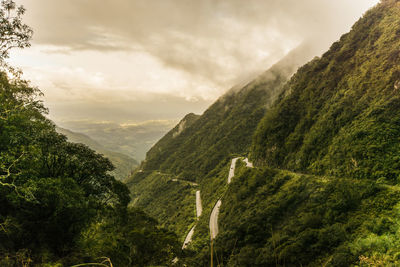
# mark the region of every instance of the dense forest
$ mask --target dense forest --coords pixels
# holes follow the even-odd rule
[[[323,55],[314,59],[308,44],[302,45],[255,79],[231,89],[201,115],[189,114],[148,151],[146,158],[124,183],[114,177],[115,168],[109,159],[82,144],[68,142],[66,135],[58,133],[53,122],[46,118],[47,110],[42,102],[40,90],[21,78],[21,72],[5,63],[10,49],[28,47],[33,31],[21,21],[25,10],[10,0],[1,2],[0,14],[0,266],[221,266],[400,266],[399,184],[400,146],[400,0],[384,0],[369,11]],[[210,215],[218,202],[222,200],[218,219],[219,231],[214,240],[210,235]],[[201,192],[202,212],[200,216],[196,210],[197,192]],[[183,250],[182,245],[191,228],[194,234]],[[231,184],[227,182],[228,173],[233,175]],[[244,162],[248,156],[254,167]]]
[[[321,57],[317,57],[298,69],[292,77],[290,72],[280,72],[275,66],[253,82],[229,92],[215,103],[203,114],[184,127],[177,127],[149,152],[139,171],[133,174],[129,182],[134,200],[134,206],[143,207],[170,229],[176,232],[182,242],[191,227],[196,224],[192,240],[180,259],[189,266],[210,266],[210,254],[214,254],[213,264],[220,266],[399,266],[400,254],[398,218],[399,180],[399,118],[398,91],[400,87],[400,0],[385,0],[369,11]],[[209,224],[211,212],[218,198],[222,200],[219,222],[219,233],[211,247]],[[226,184],[231,158],[250,156],[256,168],[247,168],[240,159],[236,165],[236,172],[231,184]],[[202,193],[203,213],[196,221],[194,199],[196,189]],[[182,181],[195,181],[197,185],[188,185]],[[180,179],[180,186],[171,183]]]
[[[400,24],[399,5],[398,1],[385,1],[377,7],[369,11],[353,27],[352,31],[342,36],[320,59],[316,59],[301,68],[286,86],[286,90],[282,97],[268,113],[258,127],[253,145],[253,159],[260,164],[310,173],[385,180],[390,183],[397,183],[399,160],[397,156],[399,152],[399,118],[397,114],[399,107],[400,61]]]
[[[22,23],[23,7],[17,7],[13,1],[3,1],[0,10],[1,50],[3,67],[0,74],[0,266],[7,266],[106,266],[142,266],[168,264],[180,253],[180,247],[176,235],[159,226],[157,222],[140,210],[128,207],[130,200],[129,189],[121,182],[116,180],[110,173],[114,168],[108,159],[90,149],[85,145],[68,142],[65,136],[56,132],[55,125],[45,117],[47,111],[40,100],[41,92],[20,78],[20,73],[5,63],[10,48],[17,47],[28,47],[32,31],[28,26]]]
[[[142,208],[151,215],[158,219],[163,225],[176,232],[182,241],[194,222],[194,196],[196,190],[201,189],[204,194],[209,194],[210,198],[204,200],[205,205],[212,205],[212,201],[218,196],[218,191],[222,190],[224,183],[219,179],[214,179],[214,175],[231,159],[232,155],[245,154],[249,152],[253,134],[267,107],[280,92],[284,83],[302,62],[312,57],[310,45],[303,45],[288,55],[268,70],[242,88],[233,88],[206,110],[202,116],[188,114],[181,122],[150,149],[145,160],[140,167],[140,171],[136,172],[127,182],[132,194],[134,206]],[[200,186],[195,186],[182,182],[172,182],[176,179],[180,181],[187,181],[196,182]],[[221,170],[221,177],[225,175]],[[202,188],[206,186],[207,190]]]

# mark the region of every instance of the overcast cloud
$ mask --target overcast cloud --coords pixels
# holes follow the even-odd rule
[[[376,0],[182,0],[18,0],[27,8],[26,21],[35,31],[32,47],[23,51],[14,51],[11,59],[14,64],[22,67],[27,77],[40,87],[46,95],[46,102],[50,107],[52,118],[56,120],[83,119],[100,120],[95,114],[106,105],[115,108],[109,117],[120,118],[124,113],[124,120],[141,120],[140,116],[135,116],[137,109],[132,107],[132,112],[126,112],[133,103],[151,103],[151,99],[171,101],[171,105],[181,100],[179,112],[167,112],[172,119],[190,111],[199,112],[236,83],[267,68],[305,40],[318,44],[315,54],[319,54],[341,35],[349,30],[351,26],[367,9],[376,4]],[[148,111],[144,110],[153,119],[169,107],[167,103],[161,107],[147,105]],[[72,108],[78,104],[87,105],[78,112]]]

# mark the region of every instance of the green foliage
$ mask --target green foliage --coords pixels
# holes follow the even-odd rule
[[[27,25],[22,23],[22,16],[25,12],[24,6],[17,6],[13,0],[5,0],[1,1],[0,8],[0,59],[1,61],[8,57],[9,51],[10,49],[18,47],[18,48],[22,48],[30,46],[29,40],[31,39],[33,32],[31,28]]]
[[[185,236],[194,222],[196,214],[195,199],[195,193],[197,186],[182,180],[177,180],[174,175],[157,172],[146,173],[144,172],[139,174],[147,178],[140,180],[139,179],[131,181],[127,184],[131,189],[133,204],[136,207],[142,208],[145,212],[157,219],[163,226],[177,234],[182,242],[183,243]]]
[[[348,179],[339,179],[335,177],[323,177],[309,176],[265,168],[260,169],[247,169],[240,172],[229,187],[222,200],[226,205],[222,204],[220,216],[220,232],[215,243],[215,254],[219,256],[218,261],[226,266],[346,266],[359,263],[359,256],[369,257],[377,253],[392,260],[387,262],[398,263],[394,258],[400,250],[396,237],[398,233],[397,215],[399,192],[397,187],[382,187],[373,182]]]
[[[140,211],[127,209],[130,198],[128,188],[109,174],[115,168],[109,160],[84,145],[67,142],[65,136],[57,133],[53,124],[43,116],[46,110],[37,98],[41,94],[37,89],[30,87],[28,83],[17,78],[10,80],[5,73],[1,71],[0,76],[0,266],[29,266],[49,263],[55,265],[70,265],[85,262],[95,262],[97,257],[107,257],[118,266],[139,266],[168,263],[176,256],[180,246],[175,235],[158,226],[158,223]],[[97,227],[97,231],[93,231],[93,227]]]
[[[111,259],[114,266],[155,266],[167,263],[171,263],[176,256],[180,254],[180,244],[174,234],[158,227],[158,223],[153,219],[140,210],[133,209],[129,209],[126,214],[122,217],[112,213],[107,216],[100,222],[93,223],[86,231],[83,235],[81,246],[85,249],[90,257],[99,258],[105,255]]]
[[[214,263],[223,266],[400,266],[399,190],[400,119],[399,115],[400,65],[400,1],[386,0],[368,12],[353,27],[320,58],[316,58],[304,66],[284,85],[285,76],[276,75],[274,79],[253,82],[241,90],[224,95],[199,118],[191,114],[149,151],[141,172],[135,173],[131,181],[135,196],[144,208],[155,209],[155,205],[165,208],[176,202],[182,212],[175,229],[182,237],[193,223],[194,204],[185,194],[193,195],[193,191],[179,192],[168,188],[164,177],[155,174],[157,170],[172,177],[198,182],[203,202],[203,214],[197,222],[192,242],[181,257],[181,261],[191,266],[206,266],[210,265],[209,217],[216,200],[223,197],[219,221],[219,234],[214,244]],[[235,177],[230,185],[226,185],[230,159],[237,155],[245,155],[249,151],[258,168],[248,169],[239,160]],[[174,228],[173,218],[176,214],[169,216],[158,209],[153,215],[166,221]],[[274,99],[270,90],[280,91],[283,85],[282,92],[271,106],[267,105],[269,99]],[[248,147],[253,133],[252,148]]]
[[[124,181],[131,173],[134,168],[138,166],[138,162],[134,159],[124,154],[113,151],[108,150],[103,146],[89,137],[83,134],[73,132],[69,130],[58,127],[56,127],[57,132],[62,134],[66,136],[70,142],[77,143],[81,143],[86,145],[98,153],[102,154],[111,161],[115,168],[115,169],[109,173],[114,176],[117,180]]]
[[[397,155],[400,151],[398,139],[399,131],[398,123],[400,70],[399,35],[400,7],[398,1],[385,1],[365,14],[353,27],[352,31],[342,36],[320,59],[316,59],[299,69],[286,86],[285,92],[260,123],[256,132],[252,149],[253,160],[259,165],[266,164],[270,166],[317,174],[324,174],[362,178],[382,179],[392,183],[397,182],[399,164]]]
[[[281,63],[270,69],[258,79],[250,83],[240,90],[231,90],[217,101],[199,117],[193,114],[188,115],[147,153],[146,159],[141,167],[145,171],[158,170],[176,175],[183,179],[191,181],[198,181],[212,170],[222,161],[226,160],[230,154],[243,154],[248,152],[254,130],[265,112],[267,103],[271,102],[276,92],[280,90],[282,85],[287,79],[294,68]]]
[[[146,160],[127,182],[133,196],[133,205],[142,208],[161,222],[170,229],[175,231],[182,241],[187,233],[193,225],[195,218],[195,191],[201,189],[204,213],[209,211],[226,187],[226,179],[229,168],[231,157],[240,153],[244,154],[248,151],[255,128],[265,111],[267,103],[271,102],[276,93],[280,91],[282,85],[295,68],[292,64],[288,65],[286,61],[293,62],[294,55],[277,64],[254,81],[248,84],[239,90],[235,88],[222,97],[215,103],[201,116],[189,114],[173,129],[162,138],[147,154]],[[194,235],[198,237],[200,243],[204,245],[208,234],[206,223],[207,219],[203,217],[197,225]],[[190,181],[199,183],[198,188],[189,185],[183,181]],[[176,178],[180,183],[172,182]]]

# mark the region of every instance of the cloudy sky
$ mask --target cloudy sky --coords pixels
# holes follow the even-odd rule
[[[21,67],[27,77],[45,93],[45,103],[50,109],[50,117],[57,122],[76,120],[112,121],[121,123],[160,119],[177,119],[189,112],[200,113],[217,98],[236,83],[266,69],[291,50],[306,40],[320,44],[316,55],[326,49],[344,33],[350,30],[352,24],[379,0],[183,0],[15,0],[26,7],[25,22],[35,30],[31,48],[13,51],[10,60],[12,64]]]

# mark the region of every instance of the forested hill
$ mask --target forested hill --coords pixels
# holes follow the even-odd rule
[[[178,132],[179,126],[159,146],[155,145],[141,169],[129,181],[135,205],[143,208],[161,221],[163,225],[176,232],[182,243],[189,230],[195,229],[180,261],[190,266],[209,266],[213,254],[213,263],[222,266],[400,266],[399,220],[400,190],[399,181],[400,119],[400,0],[385,0],[369,11],[320,58],[315,58],[301,68],[287,81],[290,72],[282,73],[273,68],[267,72],[273,79],[259,79],[238,90],[233,90],[218,100],[200,117],[193,120],[191,125]],[[211,246],[209,224],[212,211],[217,203],[221,203],[218,221],[219,231]],[[242,160],[237,160],[235,174],[231,183],[227,185],[227,174],[231,172],[231,158],[244,158],[249,154],[256,168],[246,167]],[[196,219],[195,195],[201,191],[202,215]]]
[[[344,35],[320,58],[314,60],[301,68],[285,87],[285,92],[282,97],[266,115],[258,127],[254,141],[252,157],[257,164],[289,169],[301,172],[363,178],[384,179],[392,183],[397,183],[400,172],[400,163],[399,159],[400,145],[398,138],[400,131],[400,1],[388,0],[366,13],[364,17],[357,22],[349,33]]]
[[[252,140],[253,132],[266,111],[268,105],[279,92],[284,84],[299,65],[311,58],[311,48],[304,44],[294,51],[256,79],[240,89],[233,89],[219,99],[200,116],[189,114],[148,152],[145,160],[137,171],[126,181],[132,193],[134,205],[143,209],[171,230],[175,231],[182,240],[194,221],[191,215],[194,208],[196,187],[186,182],[189,181],[204,184],[207,179],[213,179],[208,174],[218,172],[230,159],[233,154],[247,154]],[[212,191],[217,188],[210,187],[203,190],[204,195],[207,191],[214,198],[209,198],[204,202],[205,206],[211,205],[215,196]],[[219,180],[218,187],[223,186],[223,182]]]
[[[199,117],[190,114],[177,125],[177,129],[173,130],[163,138],[148,152],[145,163],[142,167],[143,171],[159,170],[177,175],[186,180],[196,181],[215,167],[221,161],[228,158],[230,154],[239,153],[247,153],[252,140],[252,136],[255,128],[265,112],[267,106],[281,90],[282,86],[298,67],[312,57],[312,47],[305,44],[297,48],[259,77],[242,88],[231,90],[219,99]]]
[[[139,165],[137,161],[129,156],[115,151],[111,151],[107,149],[99,143],[94,140],[88,136],[84,134],[74,132],[64,128],[56,127],[56,131],[64,135],[68,138],[68,141],[76,143],[81,143],[86,145],[98,153],[102,154],[109,159],[116,168],[110,173],[117,179],[121,181],[125,180],[131,173],[134,169],[136,167]]]

